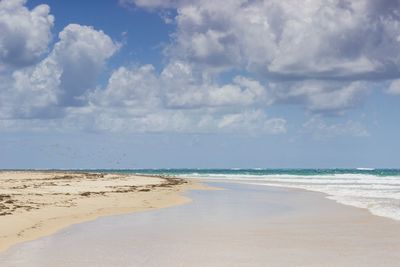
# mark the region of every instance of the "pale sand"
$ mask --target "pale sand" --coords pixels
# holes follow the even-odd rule
[[[2,171],[0,175],[0,251],[4,250],[17,243],[35,239],[39,237],[51,234],[69,225],[91,220],[102,216],[120,214],[158,208],[187,203],[190,199],[179,194],[188,189],[199,187],[193,181],[163,177],[126,175],[122,174],[76,173],[68,172],[40,172],[26,171],[16,172]]]

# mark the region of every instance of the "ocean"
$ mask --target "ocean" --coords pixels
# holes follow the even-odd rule
[[[214,181],[231,181],[262,186],[274,186],[292,188],[296,188],[325,193],[328,198],[343,204],[367,209],[373,214],[397,220],[400,220],[400,169],[379,169],[361,168],[359,169],[162,169],[112,170],[112,172],[149,174],[161,174],[203,179]]]

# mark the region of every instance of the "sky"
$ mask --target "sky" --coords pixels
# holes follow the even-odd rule
[[[100,1],[0,0],[0,169],[51,169],[216,168],[352,168],[361,167],[400,168],[400,1],[394,0],[224,0],[104,0]]]

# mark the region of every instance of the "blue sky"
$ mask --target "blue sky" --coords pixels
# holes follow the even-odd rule
[[[281,1],[273,0],[229,0],[224,4],[209,0],[131,0],[79,1],[1,0],[0,8],[0,168],[295,168],[378,167],[399,168],[400,134],[400,7],[398,1],[346,0]]]

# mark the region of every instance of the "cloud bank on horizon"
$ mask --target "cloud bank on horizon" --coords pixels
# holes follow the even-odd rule
[[[325,116],[345,116],[349,109],[357,108],[378,83],[383,84],[386,97],[400,95],[400,1],[348,0],[293,0],[289,1],[269,0],[229,0],[222,2],[206,0],[120,0],[121,6],[139,8],[161,13],[166,22],[175,25],[175,30],[163,51],[165,65],[159,71],[154,65],[123,65],[111,70],[105,68],[110,59],[118,53],[123,44],[113,39],[100,29],[78,24],[67,25],[52,42],[54,18],[48,5],[40,5],[30,10],[26,6],[26,0],[0,0],[0,130],[37,129],[66,129],[120,132],[239,133],[278,134],[287,132],[287,119],[282,116],[272,116],[267,113],[270,107],[281,105],[296,105],[311,114],[311,119],[303,124],[304,130],[334,133],[341,135],[365,136],[369,134],[359,123],[349,120],[341,124],[327,125],[323,120]],[[100,82],[100,77],[106,71],[109,79],[105,84]]]

